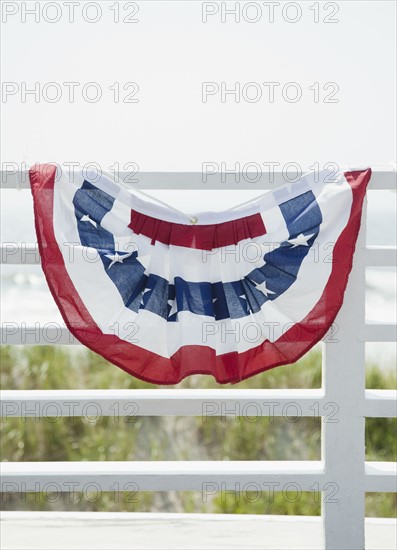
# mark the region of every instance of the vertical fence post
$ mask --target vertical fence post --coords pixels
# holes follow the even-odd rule
[[[365,419],[364,415],[365,395],[365,342],[360,340],[365,322],[365,268],[366,218],[367,202],[365,198],[363,206],[361,227],[356,246],[355,254],[343,305],[334,323],[338,330],[331,341],[323,343],[323,386],[325,390],[326,402],[336,404],[328,406],[330,413],[337,411],[328,418],[324,415],[322,425],[322,456],[328,481],[322,489],[322,513],[324,546],[326,550],[363,550],[365,546],[365,494],[364,485],[365,463]]]

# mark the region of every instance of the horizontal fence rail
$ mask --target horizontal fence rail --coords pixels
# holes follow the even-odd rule
[[[233,172],[227,171],[221,167],[217,167],[211,170],[207,170],[191,172],[133,172],[123,171],[110,173],[110,176],[128,186],[130,180],[134,187],[143,189],[184,190],[263,190],[272,189],[285,184],[293,184],[305,171],[298,167],[297,171],[289,170],[282,170],[263,167],[260,172]],[[2,170],[0,180],[1,189],[30,189],[28,170]],[[379,170],[373,168],[369,190],[394,190],[396,186],[396,170],[386,168]],[[330,181],[337,168],[330,170]]]
[[[119,491],[124,486],[128,492],[128,483],[136,484],[136,491],[201,490],[212,485],[219,488],[223,483],[225,489],[236,490],[239,485],[247,487],[252,484],[251,491],[257,485],[268,486],[275,483],[274,491],[291,486],[289,490],[296,490],[297,485],[301,491],[323,491],[325,485],[335,483],[331,475],[327,474],[322,461],[285,461],[158,461],[140,462],[136,461],[60,462],[5,462],[1,464],[2,492],[28,492],[51,491],[51,484],[60,491],[83,490],[91,483],[96,483],[102,491],[114,491],[117,486]],[[365,462],[365,491],[379,491],[392,492],[396,491],[396,471],[395,464],[387,462]]]
[[[395,342],[397,338],[397,327],[396,323],[384,323],[367,321],[364,326],[363,330],[359,335],[359,341],[374,342]]]
[[[335,422],[338,418],[338,408],[336,403],[328,401],[323,389],[291,389],[277,390],[273,389],[249,390],[202,390],[190,389],[108,390],[4,390],[0,392],[2,418],[21,417],[25,418],[56,417],[96,417],[103,416],[132,418],[142,416],[182,416],[227,417],[250,417],[253,423],[257,417],[284,417],[288,419],[299,417],[323,418],[323,422]],[[364,408],[358,414],[368,417],[395,417],[397,409],[397,390],[365,390]]]

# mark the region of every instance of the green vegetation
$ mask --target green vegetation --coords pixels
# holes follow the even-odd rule
[[[1,427],[1,460],[16,461],[175,460],[320,460],[321,419],[314,418],[288,417],[261,417],[252,412],[252,416],[202,417],[95,417],[95,408],[87,411],[87,417],[4,418]],[[272,495],[265,488],[239,487],[235,493],[211,490],[208,494],[195,492],[136,492],[132,485],[122,492],[58,494],[50,493],[18,495],[3,494],[3,509],[36,510],[153,511],[168,511],[312,515],[320,514],[320,498],[318,493],[276,492]],[[134,389],[157,388],[153,385],[137,380],[88,350],[56,347],[34,347],[18,348],[5,346],[1,354],[1,389],[96,389],[105,388]],[[294,365],[279,367],[232,386],[219,386],[212,377],[193,376],[173,387],[182,388],[317,388],[321,386],[321,352],[316,348]],[[396,419],[368,419],[366,423],[366,451],[368,460],[395,461],[397,456]],[[368,516],[394,517],[396,512],[395,494],[368,494],[366,500]],[[366,368],[367,388],[396,388],[395,371],[384,371],[373,365]]]

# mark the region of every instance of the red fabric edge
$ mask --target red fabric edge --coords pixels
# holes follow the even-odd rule
[[[362,205],[368,183],[371,177],[371,169],[344,173],[352,189],[353,198],[350,217],[333,250],[333,262],[331,274],[319,301],[302,322],[287,330],[281,338],[274,343],[266,341],[255,348],[242,353],[234,352],[216,356],[214,350],[205,346],[183,346],[169,359],[163,357],[120,339],[116,336],[102,333],[85,307],[67,272],[62,255],[55,238],[53,223],[53,196],[56,167],[44,164],[33,167],[29,172],[34,209],[35,225],[42,266],[48,285],[68,329],[81,343],[128,373],[147,382],[164,385],[177,384],[186,377],[195,374],[213,375],[218,383],[236,383],[259,373],[285,364],[294,363],[325,336],[340,309],[351,269],[356,242],[361,222]],[[319,324],[325,301],[327,305],[325,318]],[[79,321],[75,324],[69,323],[72,316]],[[200,369],[193,366],[200,365]]]
[[[205,250],[212,250],[216,248],[237,244],[243,240],[262,236],[266,234],[266,229],[261,215],[258,213],[242,218],[216,224],[190,225],[171,222],[157,219],[131,209],[131,220],[128,226],[135,234],[141,234],[147,237],[151,238],[151,245],[158,241],[162,243],[191,248]]]

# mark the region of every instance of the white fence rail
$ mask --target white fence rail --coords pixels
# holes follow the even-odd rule
[[[208,417],[249,416],[285,417],[295,415],[299,417],[323,417],[324,421],[330,420],[334,417],[336,408],[330,404],[323,389],[233,390],[160,389],[156,390],[2,390],[1,395],[1,417],[46,417],[51,416],[55,417],[70,416],[72,411],[74,416],[119,416],[131,417],[131,423],[136,416],[204,416]],[[392,390],[365,390],[364,408],[357,412],[366,417],[391,418],[396,416],[396,392]]]
[[[137,416],[189,415],[217,416],[238,415],[275,416],[295,415],[313,417],[322,416],[322,461],[281,461],[77,462],[2,463],[2,490],[10,492],[36,492],[47,489],[54,483],[63,490],[82,489],[88,482],[95,482],[103,490],[114,490],[115,484],[135,484],[139,490],[203,490],[206,484],[224,484],[225,489],[234,490],[237,484],[257,483],[274,484],[275,490],[297,483],[302,491],[321,491],[324,545],[327,550],[364,550],[365,491],[396,492],[396,464],[388,462],[365,462],[365,417],[395,417],[397,410],[396,392],[389,390],[365,390],[365,341],[396,341],[396,324],[365,322],[365,266],[396,266],[396,249],[391,247],[366,247],[366,205],[365,201],[361,228],[344,304],[335,322],[338,327],[338,343],[323,341],[323,385],[321,389],[265,390],[179,390],[165,389],[143,390],[2,390],[2,418],[25,416],[81,416],[97,414],[92,408],[93,403],[105,416]],[[8,322],[1,329],[2,343],[14,345],[39,344],[44,345],[77,343],[65,327],[58,327],[55,323],[44,326],[24,326]],[[184,173],[180,174],[148,173],[138,175],[141,188],[190,188],[198,188],[219,189],[226,186],[219,176],[204,186],[201,174]],[[36,244],[2,243],[0,262],[10,264],[31,264],[40,262]],[[395,189],[395,172],[374,172],[369,189]],[[2,174],[1,188],[28,188],[27,178],[18,173]],[[284,182],[282,174],[277,174],[273,183],[266,177],[255,186],[236,184],[236,188],[268,188]],[[330,491],[336,490],[334,498],[330,498]],[[229,176],[228,188],[233,186]]]
[[[262,172],[228,172],[217,167],[212,173],[204,172],[149,172],[113,171],[109,173],[117,180],[118,179],[128,186],[129,182],[142,189],[182,189],[186,190],[193,189],[222,189],[229,190],[233,189],[244,190],[258,189],[259,190],[273,188],[288,183],[292,183],[296,175],[280,171],[275,171],[274,167],[264,168]],[[30,189],[28,170],[20,170],[15,164],[13,168],[5,169],[1,172],[0,183],[0,188],[7,189]],[[374,168],[372,172],[370,187],[373,190],[392,190],[396,188],[396,171]],[[69,167],[64,165],[63,169],[68,173]],[[301,170],[298,166],[296,172],[298,177]],[[4,168],[7,163],[3,163]]]

